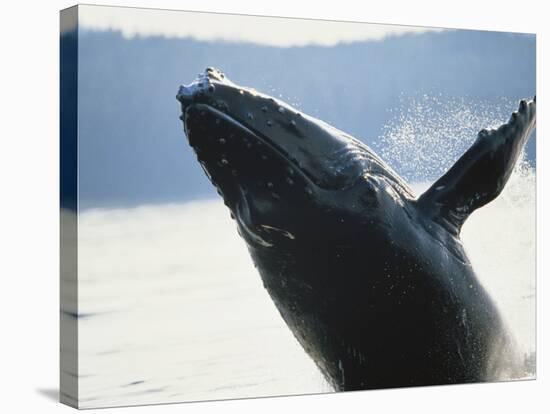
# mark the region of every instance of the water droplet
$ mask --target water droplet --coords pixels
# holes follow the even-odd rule
[[[268,160],[268,157],[265,155],[261,155],[261,159],[264,161]]]
[[[238,175],[238,171],[236,169],[232,169],[234,170],[231,170],[231,174],[234,176],[237,176]]]
[[[289,177],[287,177],[286,180],[287,183],[292,186],[294,183],[294,181]]]
[[[278,194],[274,192],[272,193],[271,194],[272,198],[277,199],[277,200],[281,198],[280,197],[279,194]]]
[[[215,124],[219,125],[217,124],[220,124],[221,120],[218,118],[216,118],[215,123]]]
[[[221,145],[222,143],[222,145],[226,143],[226,140],[223,138],[221,138],[218,140]]]
[[[313,196],[313,190],[312,192],[311,188],[307,187],[305,189],[306,194],[311,196],[312,194]]]
[[[211,83],[208,87],[208,91],[211,93],[213,93],[215,90],[215,86],[212,84]]]
[[[246,146],[247,148],[251,148],[252,147],[252,143],[248,142],[246,142]]]
[[[235,216],[234,216],[233,212],[230,212],[230,215],[231,219],[235,220]]]
[[[269,182],[266,184],[268,188],[272,189],[274,186],[275,185],[271,182]]]
[[[273,124],[274,123],[270,120],[268,120],[267,123],[267,125],[271,127]]]
[[[244,91],[241,89],[240,91],[239,89],[239,94],[242,95],[244,95]]]
[[[295,121],[293,120],[291,120],[290,123],[291,126],[295,128],[297,125]]]
[[[286,111],[285,110],[281,105],[278,109],[278,112],[282,114]]]
[[[247,114],[247,118],[250,120],[253,120],[254,117],[252,113],[248,112]]]
[[[265,113],[266,111],[267,113],[268,108],[266,106],[262,106],[261,109],[261,111]]]
[[[221,158],[220,162],[221,162],[222,165],[228,165],[229,163],[229,161],[225,158]]]
[[[292,167],[287,167],[287,172],[292,176],[294,175],[294,171]]]

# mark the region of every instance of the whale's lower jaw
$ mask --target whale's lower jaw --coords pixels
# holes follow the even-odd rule
[[[274,236],[288,241],[292,232],[280,225],[290,210],[311,200],[318,189],[305,172],[297,163],[267,137],[260,135],[229,115],[206,104],[194,104],[187,107],[183,117],[186,133],[189,143],[195,152],[198,160],[205,173],[231,212],[231,217],[236,220],[240,234],[251,247],[262,248],[272,248]]]

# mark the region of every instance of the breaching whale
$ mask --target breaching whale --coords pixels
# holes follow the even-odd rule
[[[508,122],[495,130],[482,130],[469,150],[420,197],[367,146],[355,138],[276,99],[233,83],[220,71],[210,67],[191,84],[180,87],[177,97],[181,104],[185,134],[208,178],[217,188],[231,214],[270,295],[288,327],[336,391],[500,380],[521,376],[521,363],[514,350],[514,343],[494,303],[479,282],[459,238],[462,225],[473,211],[494,199],[502,191],[535,124],[536,102],[523,100]]]

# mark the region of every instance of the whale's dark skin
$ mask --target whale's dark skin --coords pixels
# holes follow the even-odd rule
[[[195,82],[180,88],[177,98],[181,103],[185,133],[203,168],[229,208],[269,294],[297,339],[336,390],[348,390],[497,380],[521,376],[521,364],[514,352],[513,343],[494,303],[479,282],[459,238],[461,226],[473,211],[494,199],[502,190],[535,124],[535,102],[522,101],[508,123],[495,130],[481,132],[473,145],[443,177],[417,199],[401,178],[360,141],[273,98],[233,84],[218,70],[208,68]]]

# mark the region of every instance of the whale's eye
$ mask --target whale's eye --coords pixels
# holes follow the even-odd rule
[[[362,176],[363,170],[360,164],[355,162],[351,162],[351,163],[337,167],[335,174],[332,178],[332,184],[333,188],[342,190],[347,188],[351,186],[356,182],[358,178]]]
[[[348,145],[335,153],[324,163],[323,168],[324,173],[319,185],[328,189],[339,190],[347,188],[354,184],[358,178],[362,176],[364,172],[368,167],[369,158],[360,147],[353,145]]]

